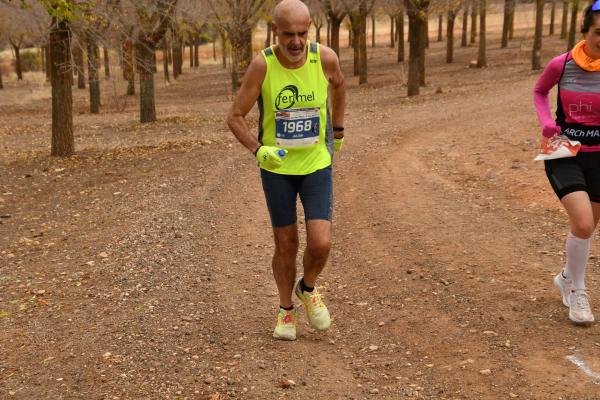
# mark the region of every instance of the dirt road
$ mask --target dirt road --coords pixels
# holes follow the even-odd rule
[[[328,333],[313,332],[302,317],[297,342],[279,342],[270,338],[277,305],[276,289],[270,272],[271,232],[255,162],[232,138],[223,122],[231,98],[217,88],[227,86],[227,75],[213,65],[182,76],[178,83],[158,89],[159,123],[142,126],[135,122],[136,104],[131,104],[123,114],[106,109],[101,116],[78,115],[78,157],[63,161],[47,157],[47,117],[29,120],[32,111],[45,116],[49,107],[44,99],[2,108],[4,148],[0,198],[0,398],[25,399],[130,399],[153,398],[327,399],[402,398],[445,399],[600,399],[600,386],[566,357],[587,363],[590,373],[600,372],[598,325],[587,329],[570,325],[551,278],[562,266],[566,220],[546,182],[541,164],[534,163],[537,128],[530,95],[537,74],[530,73],[526,48],[515,42],[507,52],[491,48],[489,69],[464,69],[477,49],[457,49],[457,63],[444,66],[442,44],[433,43],[428,58],[428,85],[422,96],[408,100],[399,79],[405,73],[394,61],[393,50],[378,47],[372,54],[369,86],[359,88],[355,78],[349,78],[348,143],[335,160],[334,249],[320,283],[335,322]],[[593,255],[588,279],[592,301],[600,299],[596,267],[599,259]],[[564,45],[552,39],[546,43],[546,60]],[[84,94],[78,93],[76,109],[85,110]],[[350,75],[350,60],[344,52],[344,70]],[[295,381],[290,388],[281,387],[284,380]]]

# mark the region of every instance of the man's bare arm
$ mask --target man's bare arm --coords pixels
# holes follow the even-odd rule
[[[344,78],[337,55],[332,49],[322,45],[321,48],[321,58],[324,72],[330,84],[331,96],[332,120],[334,127],[344,127],[344,119],[346,95],[345,83]],[[342,137],[344,133],[336,133],[336,136]]]
[[[252,108],[260,95],[261,87],[266,74],[266,63],[263,57],[259,54],[253,59],[246,72],[243,78],[242,84],[239,90],[227,119],[228,126],[237,139],[250,151],[255,154],[260,145],[255,135],[251,133],[245,120],[245,117]]]

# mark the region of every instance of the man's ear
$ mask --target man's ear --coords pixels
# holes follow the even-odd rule
[[[271,28],[273,35],[277,35],[278,31],[277,33],[277,27],[274,21],[273,20]]]

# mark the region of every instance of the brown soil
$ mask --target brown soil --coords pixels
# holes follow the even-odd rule
[[[351,72],[351,54],[344,48],[343,63],[349,87],[346,146],[335,160],[335,204],[334,243],[330,261],[320,281],[334,320],[331,331],[319,334],[308,327],[302,315],[297,342],[278,342],[271,337],[278,300],[270,269],[272,235],[255,162],[228,131],[223,121],[231,102],[227,73],[215,64],[187,72],[172,85],[157,84],[158,123],[137,124],[137,101],[113,96],[108,82],[101,115],[87,115],[86,91],[76,91],[75,114],[77,156],[64,160],[49,158],[49,102],[35,82],[10,83],[0,98],[0,135],[2,139],[0,205],[0,398],[29,399],[279,399],[362,399],[366,398],[479,399],[600,399],[598,384],[565,358],[574,354],[600,373],[598,325],[587,328],[572,326],[551,280],[564,261],[566,219],[548,185],[541,164],[533,162],[539,131],[530,97],[536,76],[529,68],[529,41],[515,40],[508,50],[498,50],[497,35],[489,46],[489,68],[466,69],[477,48],[456,49],[456,63],[444,65],[444,44],[433,42],[428,55],[428,84],[419,97],[407,99],[404,67],[394,62],[394,50],[382,46],[370,51],[369,84],[359,87]],[[591,299],[600,299],[595,255],[588,276]],[[544,61],[561,51],[565,45],[556,38],[544,39]],[[295,385],[284,389],[283,380],[293,380]]]

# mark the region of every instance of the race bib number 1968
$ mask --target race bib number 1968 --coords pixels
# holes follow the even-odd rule
[[[312,145],[319,143],[320,119],[320,110],[317,106],[316,108],[292,109],[276,111],[275,121],[276,123],[276,145],[283,147],[296,147]]]

